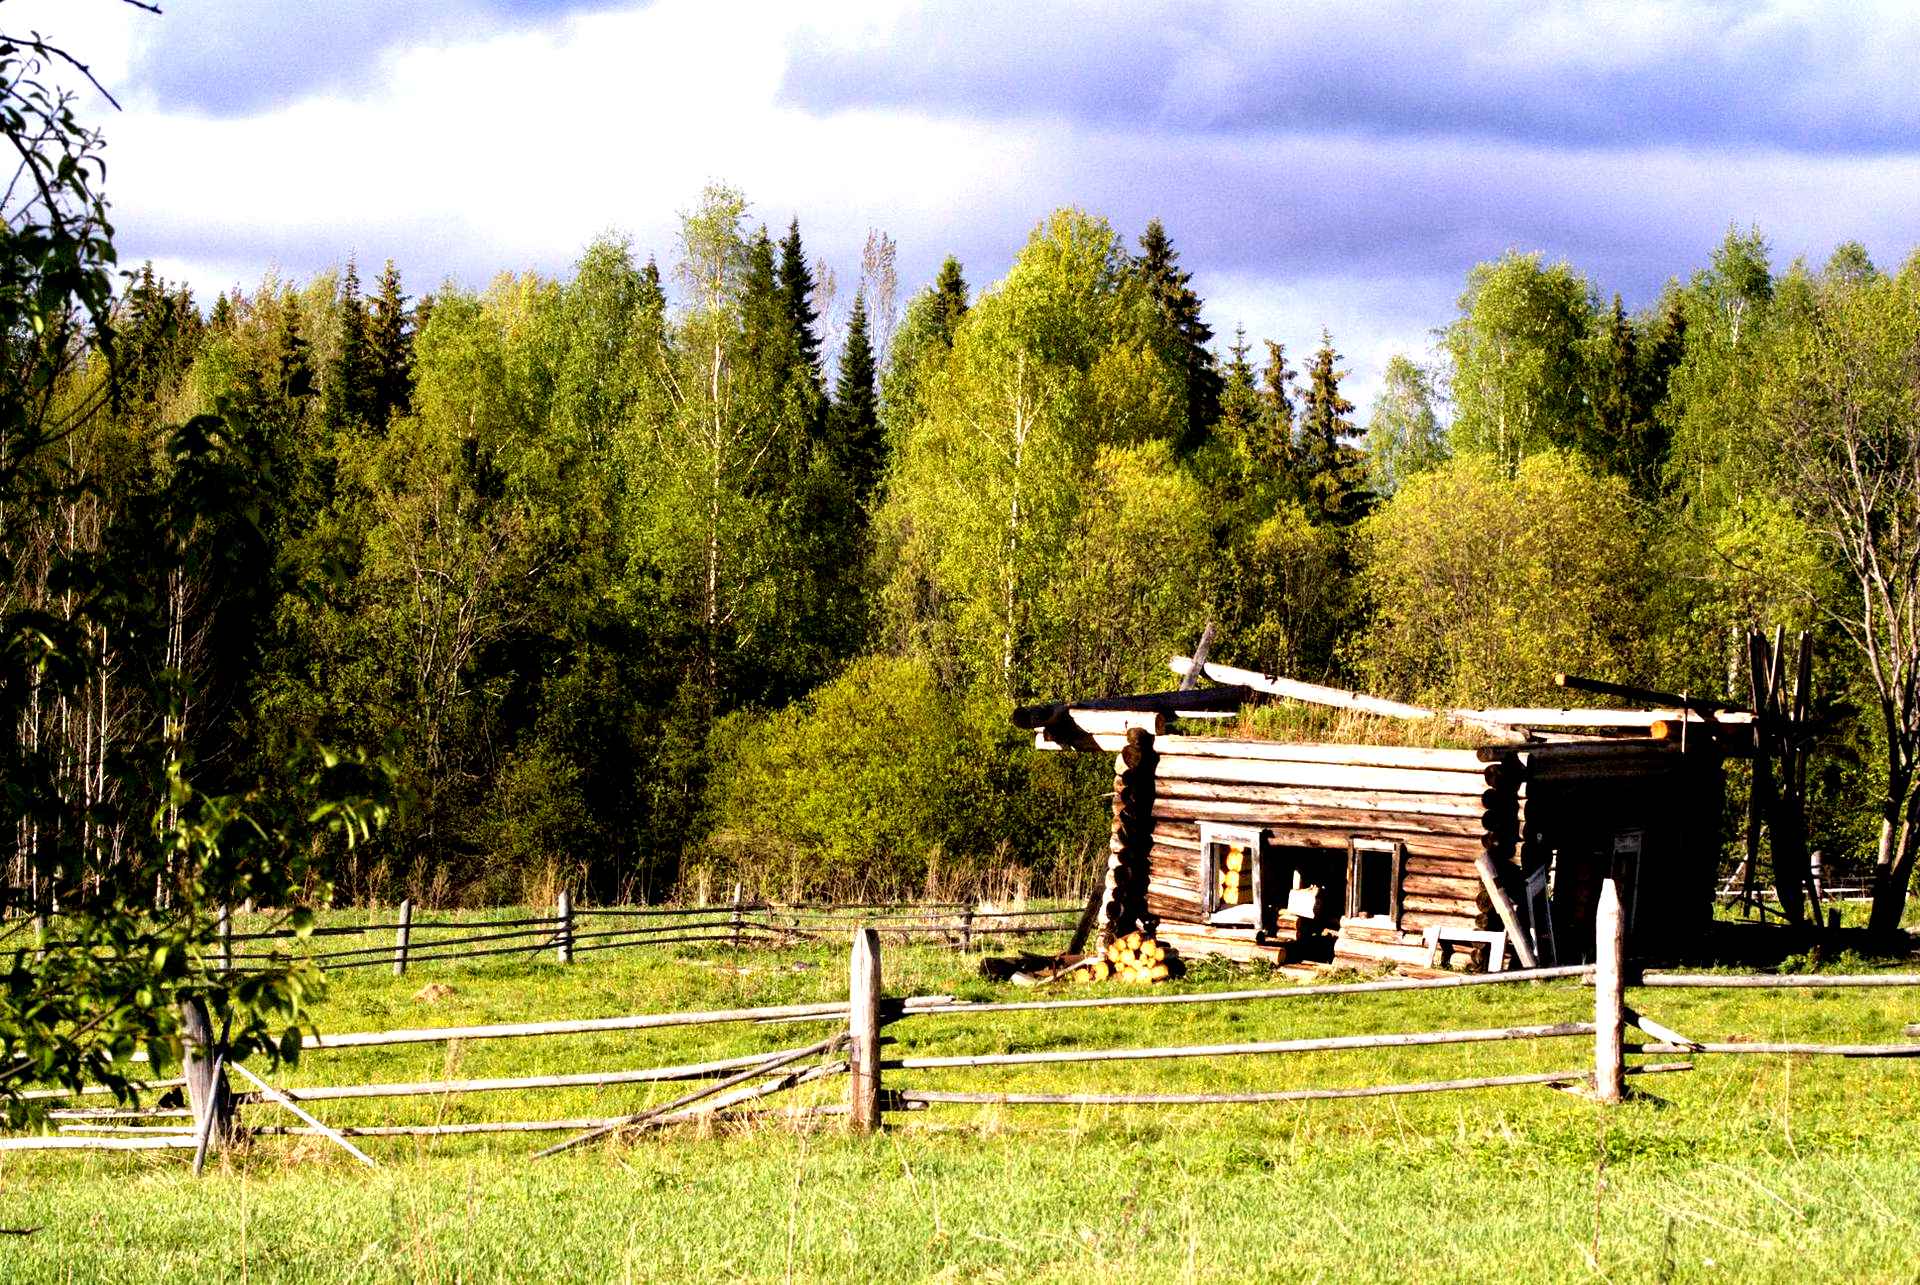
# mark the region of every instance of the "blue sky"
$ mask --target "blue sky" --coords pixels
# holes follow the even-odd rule
[[[1330,326],[1362,403],[1391,352],[1425,354],[1472,264],[1513,247],[1567,259],[1634,306],[1701,263],[1729,226],[1759,225],[1782,262],[1858,238],[1885,265],[1920,246],[1920,18],[1911,4],[1534,3],[1065,3],[1001,0],[919,5],[857,0],[815,5],[677,0],[171,0],[157,19],[108,0],[3,0],[0,28],[39,27],[87,56],[126,107],[104,115],[123,258],[150,258],[208,298],[223,286],[392,256],[416,289],[449,276],[475,286],[503,267],[563,272],[592,235],[612,228],[669,261],[677,216],[712,178],[739,185],[770,224],[798,214],[810,245],[850,282],[870,226],[899,242],[903,286],[922,285],[946,253],[959,254],[976,286],[994,280],[1048,209],[1073,203],[1107,216],[1130,240],[1152,215],[1165,220],[1223,338],[1236,323],[1302,350]]]

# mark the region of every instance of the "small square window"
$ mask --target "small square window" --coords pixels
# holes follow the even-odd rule
[[[1398,927],[1402,909],[1401,887],[1403,864],[1403,845],[1395,840],[1356,838],[1350,840],[1347,888],[1347,917],[1351,919],[1368,919]]]
[[[1262,927],[1265,890],[1263,884],[1263,833],[1259,829],[1201,823],[1200,876],[1207,921],[1222,926]]]

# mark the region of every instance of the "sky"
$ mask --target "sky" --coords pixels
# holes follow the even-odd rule
[[[1330,329],[1363,412],[1392,353],[1428,359],[1473,264],[1515,249],[1567,261],[1633,308],[1702,265],[1729,228],[1759,227],[1780,265],[1854,239],[1888,267],[1920,245],[1920,8],[1908,3],[1569,2],[1388,4],[1357,0],[1207,0],[728,3],[718,0],[163,0],[160,17],[112,0],[0,0],[0,31],[39,30],[79,54],[122,105],[85,104],[108,135],[109,184],[123,263],[148,260],[202,298],[262,279],[394,258],[414,293],[447,279],[478,288],[503,269],[566,273],[590,238],[614,230],[670,265],[678,219],[710,181],[737,186],[776,230],[797,216],[810,249],[850,283],[871,227],[898,242],[903,294],[926,283],[951,252],[977,288],[995,281],[1049,210],[1071,204],[1106,217],[1131,244],[1150,217],[1162,218],[1223,342],[1239,324],[1302,355]]]

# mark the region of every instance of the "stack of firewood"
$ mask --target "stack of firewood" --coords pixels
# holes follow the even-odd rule
[[[1179,963],[1177,955],[1165,945],[1136,930],[1114,941],[1103,952],[1075,972],[1076,981],[1087,983],[1114,979],[1126,982],[1149,983],[1162,981],[1172,976]]]

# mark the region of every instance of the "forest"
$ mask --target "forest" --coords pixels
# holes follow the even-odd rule
[[[341,901],[507,904],[570,887],[588,898],[652,901],[730,889],[790,896],[1078,886],[1105,856],[1104,765],[1087,756],[1037,754],[1007,716],[1022,701],[1157,690],[1209,620],[1224,662],[1425,702],[1559,705],[1557,670],[1742,702],[1747,629],[1813,631],[1823,736],[1810,790],[1812,839],[1832,867],[1910,878],[1916,742],[1920,259],[1886,271],[1849,243],[1821,264],[1777,263],[1760,231],[1736,229],[1639,312],[1573,265],[1515,251],[1472,269],[1433,352],[1394,357],[1370,407],[1352,405],[1334,336],[1216,336],[1166,228],[1122,229],[1080,209],[1048,214],[1006,267],[947,261],[930,284],[903,287],[892,240],[875,231],[858,266],[812,258],[797,218],[767,220],[738,190],[699,193],[669,247],[598,238],[562,278],[507,270],[479,291],[357,261],[302,281],[273,276],[207,301],[141,267],[33,393],[41,420],[67,425],[7,465],[40,500],[5,516],[7,606],[73,630],[87,664],[10,702],[16,745],[58,781],[67,812],[15,816],[14,886],[53,838],[109,856],[139,839],[156,763],[204,797],[297,796],[324,744],[391,802],[383,829],[315,838],[307,888]],[[117,576],[75,589],[74,566],[112,564]]]

